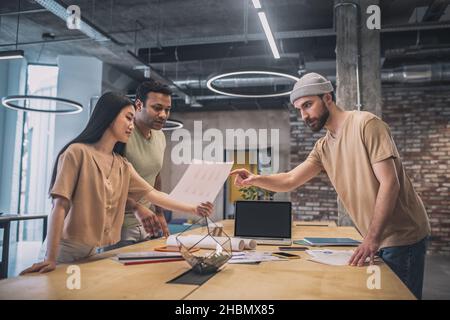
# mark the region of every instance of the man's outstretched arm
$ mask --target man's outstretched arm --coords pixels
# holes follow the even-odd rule
[[[289,172],[269,175],[265,176],[252,174],[252,173],[245,169],[236,169],[231,172],[230,175],[236,175],[235,181],[235,185],[239,187],[256,186],[268,190],[276,192],[287,192],[297,188],[305,183],[320,173],[321,169],[319,166],[309,161],[305,161]]]

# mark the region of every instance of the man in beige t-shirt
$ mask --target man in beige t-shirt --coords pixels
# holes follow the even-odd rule
[[[252,185],[278,192],[290,191],[304,184],[322,171],[326,173],[358,230],[364,239],[350,260],[348,264],[362,266],[368,257],[373,264],[374,257],[377,253],[404,282],[417,298],[421,298],[426,247],[426,239],[430,232],[430,226],[425,208],[406,173],[387,124],[371,113],[362,111],[345,111],[335,104],[333,89],[330,81],[316,73],[310,73],[303,76],[295,85],[291,95],[291,102],[298,111],[308,127],[315,132],[320,131],[324,126],[327,130],[326,135],[317,141],[313,149],[305,161],[289,172],[267,176],[254,175],[244,169],[236,169],[230,174],[237,174],[236,185],[241,186]]]
[[[136,113],[134,121],[135,128],[126,145],[125,152],[125,156],[142,178],[157,190],[161,190],[161,183],[160,172],[162,168],[166,143],[165,134],[161,131],[164,125],[169,116],[171,107],[171,89],[167,86],[155,81],[152,80],[141,83],[137,89],[135,103]],[[151,237],[160,236],[148,234],[130,209],[126,211],[121,236],[121,244],[143,241]],[[153,206],[149,203],[138,203],[138,207],[143,206],[154,210],[159,220],[163,231],[163,235],[168,236],[169,232],[166,221],[161,208]],[[132,207],[131,202],[134,202],[130,199],[128,204],[128,208]]]

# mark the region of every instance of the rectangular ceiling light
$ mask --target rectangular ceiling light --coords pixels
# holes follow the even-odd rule
[[[24,51],[22,50],[15,50],[13,51],[4,51],[0,52],[0,60],[5,59],[13,59],[24,58]]]
[[[261,9],[261,5],[259,0],[252,0],[253,4],[256,9]]]
[[[269,43],[271,49],[275,59],[279,59],[280,55],[273,36],[272,32],[268,23],[268,21],[264,12],[258,12],[258,15],[262,24],[264,31]]]

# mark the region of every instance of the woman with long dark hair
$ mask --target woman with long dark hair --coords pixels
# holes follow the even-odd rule
[[[48,272],[54,270],[57,263],[67,263],[85,258],[96,253],[96,248],[116,244],[119,240],[127,200],[135,204],[144,199],[159,206],[173,210],[207,216],[211,214],[213,206],[208,202],[196,206],[169,199],[168,195],[155,189],[139,176],[130,163],[123,157],[124,147],[133,129],[134,107],[129,99],[121,95],[113,93],[106,93],[100,97],[85,129],[74,139],[61,149],[57,157],[51,180],[49,193],[53,200],[53,206],[47,240],[47,251],[44,261],[36,264],[20,273],[37,272]],[[160,228],[158,219],[152,211],[135,210],[136,215],[148,232],[153,233]]]

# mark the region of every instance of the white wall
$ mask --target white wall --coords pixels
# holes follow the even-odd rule
[[[279,129],[280,135],[280,144],[279,149],[280,155],[280,165],[279,172],[283,172],[289,170],[290,142],[290,132],[289,115],[286,109],[281,110],[240,111],[197,112],[181,113],[173,112],[171,118],[182,121],[185,129],[189,130],[193,138],[194,121],[201,120],[203,132],[211,128],[219,129],[225,138],[225,129],[237,129],[241,128],[245,130],[252,128],[257,130],[260,129],[268,129],[268,133],[272,129]],[[167,146],[164,162],[163,169],[161,173],[163,187],[163,191],[170,192],[184,173],[187,165],[175,165],[171,159],[171,152],[172,148],[177,142],[171,142],[171,135],[173,131],[166,132]],[[213,220],[221,220],[223,217],[223,189],[215,200],[215,211],[213,216]],[[275,199],[280,200],[289,200],[289,193],[276,194]],[[180,218],[185,217],[178,214],[174,214],[173,218]],[[186,218],[196,219],[193,215]],[[210,144],[207,141],[204,146]]]
[[[83,104],[83,112],[71,115],[60,115],[56,117],[55,130],[54,159],[62,147],[81,132],[84,128],[89,118],[89,105],[91,97],[100,95],[102,87],[102,62],[96,58],[76,56],[59,56],[57,62],[59,69],[57,93],[59,97],[74,100]]]

